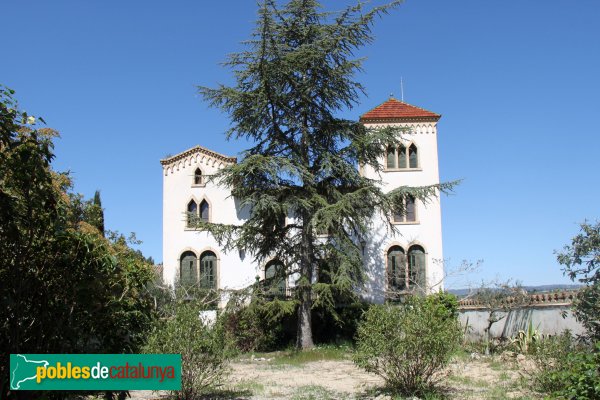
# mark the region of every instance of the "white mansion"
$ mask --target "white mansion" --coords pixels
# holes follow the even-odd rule
[[[187,282],[198,282],[203,286],[227,290],[246,287],[272,274],[275,260],[261,266],[243,251],[224,252],[210,234],[187,227],[187,215],[191,213],[207,221],[229,224],[242,224],[247,217],[228,189],[207,181],[203,178],[226,166],[236,162],[236,158],[223,155],[197,145],[190,149],[161,161],[163,172],[163,279],[171,284],[177,279]],[[441,216],[439,199],[435,198],[426,203],[407,199],[406,214],[387,216],[397,226],[399,233],[394,234],[381,216],[374,220],[372,235],[362,242],[365,268],[368,277],[362,292],[364,299],[382,303],[390,292],[409,290],[415,285],[415,271],[424,271],[421,283],[429,290],[436,290],[441,287],[443,278]],[[366,125],[382,125],[393,124],[410,128],[410,134],[403,134],[404,144],[395,149],[390,149],[381,160],[385,170],[378,175],[370,166],[361,167],[361,175],[382,180],[384,192],[400,186],[423,186],[439,183],[437,141],[437,121],[442,116],[391,98],[382,104],[361,116],[360,121]],[[291,279],[281,285],[294,286]]]

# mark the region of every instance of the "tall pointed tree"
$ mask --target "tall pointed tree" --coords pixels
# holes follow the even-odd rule
[[[96,190],[94,194],[93,201],[92,200],[93,216],[94,218],[93,223],[103,236],[105,235],[104,213],[104,209],[102,207],[100,192],[99,190]]]
[[[374,217],[390,215],[394,209],[402,211],[403,198],[408,194],[424,201],[453,185],[449,184],[415,188],[401,187],[384,194],[377,182],[360,175],[358,165],[371,165],[380,170],[380,160],[388,146],[399,146],[402,129],[395,127],[368,129],[356,121],[339,118],[339,113],[355,106],[364,87],[354,80],[354,74],[361,69],[361,59],[356,59],[353,52],[373,40],[371,29],[375,18],[398,6],[400,1],[367,10],[361,2],[340,12],[324,12],[316,0],[292,0],[280,7],[275,0],[264,0],[260,5],[257,26],[244,51],[229,56],[225,64],[232,69],[236,79],[235,86],[200,87],[199,91],[212,105],[225,111],[231,119],[231,127],[227,134],[228,139],[247,138],[253,143],[238,163],[223,170],[212,179],[232,189],[232,193],[249,212],[249,218],[240,226],[198,222],[197,228],[210,231],[225,249],[246,249],[260,264],[275,256],[285,266],[278,274],[295,278],[295,294],[298,304],[297,348],[313,347],[311,315],[313,299],[325,304],[334,304],[335,293],[355,291],[363,278],[361,238],[367,235]]]

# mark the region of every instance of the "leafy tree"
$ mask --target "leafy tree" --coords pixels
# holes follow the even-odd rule
[[[563,266],[563,272],[569,276],[573,281],[577,280],[586,285],[580,291],[573,304],[575,317],[584,325],[593,341],[600,341],[600,221],[593,224],[585,222],[581,224],[581,233],[574,237],[571,244],[564,247],[563,252],[557,255],[558,262]]]
[[[400,0],[367,11],[363,2],[334,13],[321,11],[320,5],[315,0],[292,0],[280,7],[274,0],[263,0],[260,5],[256,28],[244,51],[229,56],[225,64],[233,70],[236,81],[234,86],[200,87],[200,92],[211,104],[229,114],[232,123],[227,139],[248,138],[253,144],[238,163],[224,169],[213,179],[232,189],[232,193],[250,213],[244,225],[236,226],[198,222],[197,227],[210,231],[226,249],[241,248],[249,250],[260,263],[274,256],[286,265],[280,275],[295,277],[295,295],[298,301],[297,348],[313,347],[311,313],[313,301],[329,307],[335,302],[335,292],[352,292],[363,279],[361,238],[368,234],[374,215],[390,215],[393,209],[402,209],[403,200],[408,194],[424,201],[453,185],[449,184],[416,188],[398,187],[385,195],[377,181],[363,177],[358,170],[358,165],[370,165],[379,171],[382,167],[379,162],[387,147],[399,145],[402,129],[395,127],[368,129],[358,122],[341,118],[337,114],[356,105],[364,86],[354,80],[354,73],[361,69],[361,59],[356,59],[354,52],[373,39],[371,28],[375,18],[400,5]],[[327,272],[326,280],[317,270]]]
[[[38,127],[33,117],[18,110],[12,91],[0,86],[0,283],[0,347],[2,351],[0,362],[0,398],[35,398],[45,395],[37,392],[9,392],[8,379],[8,353],[107,353],[136,352],[145,339],[144,333],[153,321],[150,299],[147,295],[146,285],[153,277],[152,268],[138,253],[129,247],[129,242],[121,235],[112,233],[109,238],[104,238],[96,226],[88,222],[90,202],[71,192],[72,186],[69,175],[53,172],[49,164],[53,158],[52,139],[58,134],[52,130]],[[62,394],[56,392],[45,397],[62,398]]]
[[[101,204],[100,193],[96,191],[93,199],[87,200],[80,193],[69,193],[71,214],[71,223],[77,223],[84,222],[96,228],[103,236],[106,234],[104,224],[104,211]]]

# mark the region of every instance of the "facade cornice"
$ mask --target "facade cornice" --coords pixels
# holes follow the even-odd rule
[[[407,118],[409,117],[391,118],[360,118],[359,121],[363,124],[374,124],[397,123],[404,123],[427,122],[438,122],[442,115],[434,117],[413,117]]]
[[[437,122],[433,121],[421,121],[402,119],[392,121],[394,120],[377,120],[372,122],[364,123],[363,124],[367,129],[380,128],[387,126],[390,124],[397,124],[398,127],[408,129],[408,132],[405,132],[405,134],[436,134],[437,126]]]
[[[179,161],[186,159],[192,155],[197,154],[202,154],[227,164],[233,164],[237,163],[237,158],[228,156],[215,152],[199,145],[180,153],[170,157],[160,160],[161,165],[164,167],[171,165]]]

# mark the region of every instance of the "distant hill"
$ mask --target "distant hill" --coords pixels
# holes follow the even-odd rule
[[[545,292],[550,292],[560,290],[575,290],[583,286],[579,284],[555,284],[553,285],[524,286],[522,287],[530,293]],[[463,297],[467,295],[473,291],[475,291],[479,288],[470,289],[466,288],[464,289],[449,289],[448,292],[453,294],[459,297]]]

